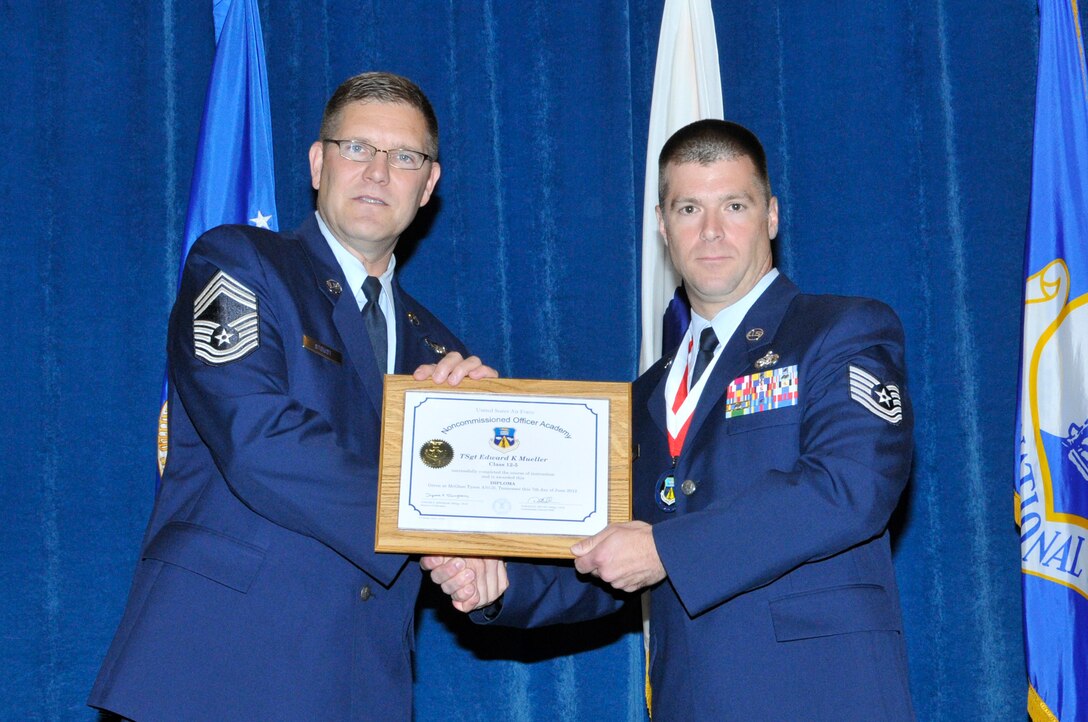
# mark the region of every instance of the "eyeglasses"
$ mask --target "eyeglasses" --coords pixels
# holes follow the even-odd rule
[[[395,168],[414,170],[420,169],[426,160],[433,159],[430,155],[419,151],[401,148],[391,149],[380,149],[368,143],[359,140],[349,139],[338,139],[324,138],[323,142],[331,142],[338,145],[340,156],[348,160],[359,162],[368,162],[374,160],[378,152],[386,153],[389,165]]]

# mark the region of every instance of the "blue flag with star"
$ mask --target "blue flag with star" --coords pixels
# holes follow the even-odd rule
[[[209,82],[191,186],[181,267],[193,242],[205,231],[222,224],[247,224],[277,230],[271,124],[263,42],[257,0],[215,0],[213,9],[216,33],[216,53]]]
[[[216,50],[208,86],[193,172],[179,270],[180,278],[190,247],[206,231],[221,224],[248,224],[277,231],[271,124],[264,50],[259,11],[256,0],[214,0],[213,7],[216,38]],[[164,385],[158,436],[159,479],[165,466],[167,451],[167,393]]]
[[[1018,433],[1017,510],[1020,526],[1023,606],[1029,713],[1033,721],[1066,722],[1088,719],[1088,552],[1088,196],[1088,78],[1075,0],[1039,0],[1040,34],[1029,221],[1026,255]]]

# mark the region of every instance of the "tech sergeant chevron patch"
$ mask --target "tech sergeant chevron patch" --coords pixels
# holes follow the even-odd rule
[[[884,383],[865,370],[850,364],[849,369],[849,381],[851,398],[876,416],[892,424],[899,424],[902,419],[902,402],[900,392],[897,385]]]

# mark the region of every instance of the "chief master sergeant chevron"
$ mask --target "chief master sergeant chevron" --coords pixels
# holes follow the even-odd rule
[[[346,80],[330,98],[309,161],[318,210],[295,233],[279,234],[250,227],[226,226],[210,230],[191,249],[170,323],[168,348],[171,379],[169,455],[123,618],[88,703],[134,720],[411,720],[413,611],[422,573],[402,555],[377,554],[373,551],[382,381],[385,370],[414,374],[422,382],[455,384],[465,377],[494,376],[435,317],[401,289],[394,275],[396,242],[439,181],[437,122],[429,101],[414,83],[389,73],[367,73]]]
[[[763,147],[749,130],[727,121],[703,120],[682,128],[667,141],[660,155],[658,220],[674,265],[683,277],[694,315],[685,339],[634,383],[632,407],[634,438],[640,453],[633,465],[634,522],[613,525],[574,546],[576,569],[611,586],[559,566],[426,557],[421,561],[462,611],[490,605],[473,617],[498,624],[529,626],[574,621],[604,614],[622,604],[622,593],[650,588],[650,670],[653,718],[666,721],[720,720],[913,720],[898,595],[886,527],[908,478],[912,449],[912,413],[904,384],[903,331],[896,316],[885,304],[865,299],[805,294],[772,266],[770,239],[778,233],[778,202],[771,194]]]

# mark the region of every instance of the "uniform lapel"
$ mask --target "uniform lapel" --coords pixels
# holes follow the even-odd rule
[[[337,332],[344,343],[345,353],[351,360],[351,364],[359,376],[365,391],[376,413],[381,413],[382,380],[353,291],[347,287],[344,275],[318,225],[315,216],[311,215],[299,229],[300,238],[312,261],[315,281],[322,294],[332,305],[332,319]]]
[[[397,343],[396,362],[396,373],[411,374],[422,364],[436,363],[446,354],[447,348],[439,342],[425,335],[421,326],[422,309],[416,306],[410,296],[404,293],[394,276],[392,287],[395,306]]]
[[[676,350],[671,357],[663,360],[647,371],[647,374],[657,374],[657,378],[654,382],[650,376],[650,381],[654,386],[653,390],[647,399],[648,413],[663,433],[667,433],[667,425],[665,391],[670,368],[676,357]]]
[[[749,370],[755,361],[764,355],[771,345],[787,308],[799,291],[789,279],[780,274],[753,305],[726,345],[713,369],[693,415],[687,437],[689,443],[696,435],[700,427],[714,409],[722,408],[722,400],[731,382]]]

